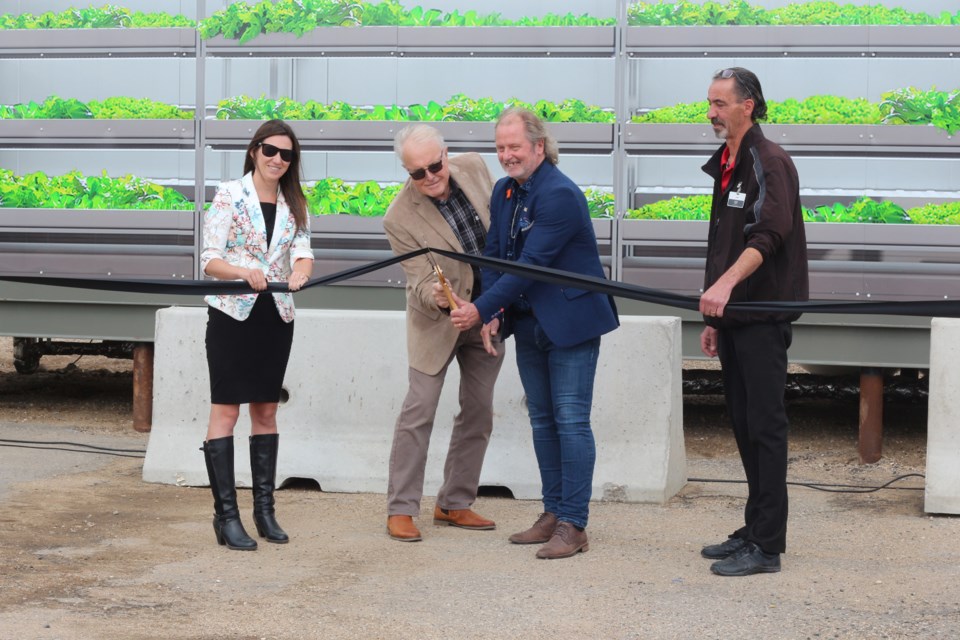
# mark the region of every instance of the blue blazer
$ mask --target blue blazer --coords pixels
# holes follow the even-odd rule
[[[558,269],[591,276],[605,277],[599,256],[596,239],[585,198],[580,188],[546,159],[535,173],[521,216],[522,250],[515,262]],[[620,326],[615,303],[610,296],[571,287],[545,283],[489,269],[482,269],[482,295],[474,302],[484,322],[489,322],[502,308],[504,312],[502,338],[511,335],[510,305],[523,294],[527,298],[540,325],[552,343],[560,347],[570,347],[609,332]],[[506,259],[507,244],[514,207],[516,181],[508,177],[498,180],[491,197],[491,221],[484,251],[484,256]]]

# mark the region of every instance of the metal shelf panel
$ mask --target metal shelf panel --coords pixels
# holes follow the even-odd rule
[[[195,146],[195,120],[145,120],[47,119],[0,119],[0,144],[15,146],[79,145],[88,146],[160,146],[190,148]]]
[[[48,338],[114,340],[142,342],[153,342],[155,333],[155,318],[157,310],[171,306],[200,306],[204,304],[201,296],[149,296],[129,294],[123,299],[109,298],[109,292],[89,291],[59,287],[23,285],[16,283],[0,282],[0,334],[8,336]]]
[[[315,256],[314,275],[319,276],[332,274],[346,269],[393,257],[384,229],[382,217],[364,217],[345,215],[324,215],[311,217],[311,237]],[[381,286],[393,287],[404,286],[406,277],[399,264],[352,279],[350,283],[368,286]],[[614,219],[593,219],[592,223],[602,257],[609,277],[614,235]]]
[[[599,245],[609,244],[613,238],[614,219],[597,218],[592,219],[592,223],[597,240]]]
[[[919,246],[946,247],[960,251],[960,226],[946,225],[916,225],[837,223],[808,223],[805,227],[808,245],[870,245],[882,248]],[[619,228],[623,242],[659,242],[663,241],[701,243],[706,246],[708,221],[648,220],[625,219],[620,221]]]
[[[395,121],[330,121],[289,121],[297,135],[302,147],[309,149],[363,148],[382,150],[392,150],[394,137],[399,130],[414,123]],[[562,149],[586,149],[612,153],[614,144],[613,125],[596,123],[549,123],[549,128]],[[428,122],[439,130],[450,147],[457,149],[475,149],[490,152],[494,150],[494,122]],[[259,125],[261,121],[237,120],[205,120],[204,124],[206,144],[215,147],[244,148]]]
[[[398,47],[397,27],[328,27],[318,28],[299,37],[289,33],[277,33],[263,34],[244,44],[235,39],[229,39],[219,36],[206,40],[204,48],[208,57],[297,57],[350,56],[371,56],[394,55]]]
[[[843,300],[914,300],[960,298],[960,226],[896,225],[837,223],[809,223],[805,225],[810,263],[810,299]],[[619,221],[623,281],[669,290],[689,295],[698,295],[702,286],[708,227],[707,221],[625,220]]]
[[[311,243],[315,256],[313,276],[320,277],[392,257],[392,253],[384,231],[382,217],[365,217],[346,215],[311,216]],[[404,287],[405,277],[402,267],[396,264],[352,279],[347,284],[353,286]]]
[[[28,250],[21,250],[6,243],[0,243],[5,265],[0,271],[1,275],[12,275],[114,279],[190,279],[193,275],[195,258],[192,247],[166,247],[127,245],[97,247],[97,251],[92,251],[89,246],[75,247],[58,245],[47,247],[31,244]]]
[[[97,233],[118,234],[129,232],[140,234],[147,232],[181,232],[192,234],[195,227],[195,215],[193,211],[135,210],[47,209],[15,208],[0,208],[0,232],[9,231],[27,232],[36,231],[61,234],[80,233]]]
[[[0,281],[0,335],[52,338],[101,339],[149,342],[154,340],[156,311],[170,306],[205,306],[201,295],[150,295],[33,285]],[[405,308],[405,296],[402,288],[347,286],[316,287],[297,293],[296,300],[297,309],[348,309],[401,311]]]
[[[94,210],[72,209],[0,209],[0,274],[39,275],[74,277],[138,278],[192,278],[196,259],[194,245],[195,215],[193,211]]]
[[[960,27],[943,25],[775,25],[757,26],[636,26],[626,28],[625,49],[631,57],[752,56],[783,56],[787,55],[810,56],[960,56]]]
[[[905,209],[931,204],[942,204],[956,201],[960,196],[958,192],[903,190],[905,189],[883,191],[871,189],[824,189],[800,188],[801,204],[810,208],[825,205],[831,205],[839,202],[847,205],[866,195],[876,201],[894,202]],[[645,205],[675,197],[688,197],[698,195],[711,195],[712,189],[708,187],[637,187],[630,195],[629,204],[630,208],[639,208]]]
[[[191,28],[99,28],[95,29],[31,29],[3,30],[0,40],[0,58],[71,58],[94,57],[139,57],[176,56],[191,57],[196,55],[196,30]]]
[[[510,56],[613,57],[615,50],[615,26],[531,27],[508,27],[401,27],[398,31],[398,43],[400,55],[415,55],[438,56],[450,55],[471,56]]]
[[[931,126],[911,125],[777,125],[761,124],[765,136],[793,153],[810,154],[840,152],[849,155],[896,154],[951,155],[960,154],[960,137]],[[686,153],[716,150],[721,143],[715,136],[709,124],[662,124],[628,123],[624,127],[624,149],[630,153],[640,153],[653,150],[660,154],[679,151]]]

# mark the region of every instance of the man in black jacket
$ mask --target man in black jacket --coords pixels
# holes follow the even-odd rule
[[[723,542],[705,547],[701,555],[717,561],[710,566],[713,573],[724,576],[739,576],[780,571],[780,555],[785,549],[788,508],[786,480],[788,423],[784,403],[788,350],[792,337],[791,322],[800,316],[792,312],[744,312],[726,308],[729,302],[803,301],[808,299],[807,251],[799,195],[799,178],[792,160],[782,148],[765,138],[756,120],[766,117],[766,105],[758,78],[745,68],[733,67],[716,73],[708,92],[708,116],[718,138],[726,141],[702,168],[714,179],[704,290],[699,306],[707,326],[701,334],[701,349],[708,357],[720,356],[726,400],[748,485],[745,524]]]

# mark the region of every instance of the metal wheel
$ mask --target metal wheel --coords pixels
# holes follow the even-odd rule
[[[14,366],[17,372],[23,374],[31,374],[38,371],[41,355],[38,345],[39,340],[35,338],[19,338],[15,337],[13,341],[14,351]]]

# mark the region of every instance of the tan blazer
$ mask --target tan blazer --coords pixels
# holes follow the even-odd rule
[[[460,333],[449,320],[449,315],[441,311],[434,301],[432,287],[436,280],[429,258],[424,255],[401,262],[406,275],[407,310],[407,341],[409,366],[428,375],[436,375],[446,363]],[[449,224],[429,198],[421,194],[409,179],[389,207],[384,219],[384,228],[393,252],[398,256],[427,246],[462,253],[463,249]],[[485,230],[490,228],[490,197],[494,183],[485,163],[478,153],[464,153],[449,160],[450,174],[475,209]],[[432,254],[456,294],[469,301],[474,284],[472,268],[468,264]]]

